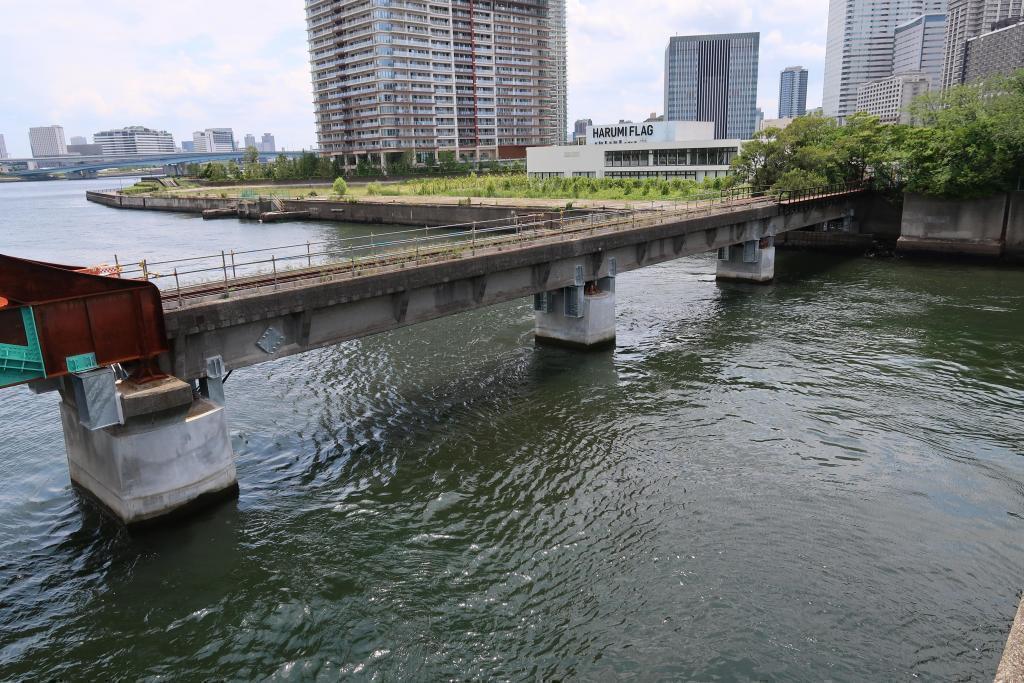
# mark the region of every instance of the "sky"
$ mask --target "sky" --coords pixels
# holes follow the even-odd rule
[[[232,127],[238,140],[246,133],[274,133],[279,148],[298,149],[312,147],[316,142],[302,0],[181,0],[156,5],[135,0],[0,0],[0,37],[4,58],[0,74],[0,132],[12,157],[29,156],[28,127],[60,123],[67,138],[135,124],[172,132],[177,143],[204,127]],[[828,2],[818,0],[568,0],[569,127],[578,118],[591,118],[596,124],[645,119],[652,112],[662,113],[664,50],[671,35],[760,31],[761,41],[758,103],[769,119],[777,114],[779,72],[787,66],[802,65],[810,70],[808,106],[820,106]]]

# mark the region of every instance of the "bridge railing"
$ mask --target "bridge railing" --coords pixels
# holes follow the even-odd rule
[[[137,266],[121,267],[121,276],[154,281],[164,292],[165,303],[209,295],[229,296],[234,291],[271,284],[275,287],[295,284],[340,271],[356,274],[379,266],[401,266],[402,262],[458,258],[467,251],[530,240],[565,239],[581,231],[639,228],[723,210],[731,204],[737,211],[753,204],[771,203],[780,205],[832,196],[863,188],[863,184],[846,183],[778,193],[752,187],[740,187],[684,201],[654,200],[652,205],[597,213],[586,209],[574,209],[524,215],[511,220],[503,219],[366,234],[326,241],[309,242],[243,251],[224,250],[217,253],[164,261],[140,261]]]

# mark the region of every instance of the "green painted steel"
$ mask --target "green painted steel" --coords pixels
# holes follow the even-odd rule
[[[26,346],[0,343],[0,387],[8,386],[32,380],[45,378],[46,372],[44,365],[32,308],[27,306],[20,308],[27,342]]]
[[[99,367],[96,358],[95,353],[87,353],[74,356],[70,356],[66,358],[66,364],[68,372],[73,373],[88,371]]]

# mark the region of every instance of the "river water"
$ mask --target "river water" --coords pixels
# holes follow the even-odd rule
[[[345,674],[378,680],[498,679],[887,680],[991,680],[1024,584],[1024,270],[780,252],[774,286],[717,285],[710,255],[625,274],[618,282],[618,344],[613,352],[584,354],[534,347],[530,302],[510,303],[238,371],[226,385],[241,497],[173,529],[129,536],[70,487],[54,394],[35,396],[22,386],[0,394],[0,678],[333,680]],[[363,227],[316,223],[267,225],[108,209],[84,202],[84,190],[113,184],[110,180],[0,185],[0,253],[83,264],[285,244],[357,234]]]

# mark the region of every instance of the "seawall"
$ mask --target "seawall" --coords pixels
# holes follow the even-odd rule
[[[1010,260],[1024,260],[1024,192],[1014,192],[970,200],[952,200],[909,194],[905,198],[898,249],[902,252],[997,258],[1005,257]]]
[[[561,211],[551,206],[533,205],[516,202],[505,204],[481,204],[461,205],[455,202],[445,203],[379,201],[281,200],[281,206],[288,212],[308,212],[308,219],[371,224],[392,224],[422,227],[452,225],[510,219],[530,215],[543,214],[543,219],[557,219]],[[241,203],[239,199],[221,198],[132,196],[108,192],[86,192],[86,200],[113,208],[164,211],[198,214],[211,209],[235,209]],[[600,212],[603,208],[577,208],[577,212]]]

